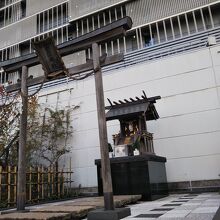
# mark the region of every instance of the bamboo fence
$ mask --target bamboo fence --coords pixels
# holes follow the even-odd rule
[[[47,168],[41,167],[33,168],[29,168],[26,173],[26,199],[27,203],[37,203],[43,201],[49,201],[49,200],[65,198],[70,196],[72,184],[72,176],[73,172],[71,171],[71,164],[69,169],[65,169],[59,170],[57,166]],[[4,168],[0,165],[0,206],[4,205],[6,207],[10,207],[16,205],[17,185],[17,167],[8,166]]]

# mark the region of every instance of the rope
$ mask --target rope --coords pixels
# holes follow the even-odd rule
[[[93,76],[94,71],[92,71],[82,76],[76,77],[75,75],[75,77],[70,75],[67,71],[66,74],[70,79],[75,80],[77,81],[86,79],[86,78],[91,76],[92,74]],[[80,75],[79,73],[78,75]]]
[[[38,87],[37,91],[30,95],[28,95],[28,97],[32,97],[36,95],[38,92],[39,94],[39,92],[43,87],[44,84],[46,80],[46,77],[45,77],[39,88]]]

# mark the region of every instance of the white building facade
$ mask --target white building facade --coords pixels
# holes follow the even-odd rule
[[[133,19],[133,27],[125,37],[100,45],[100,54],[106,53],[112,55],[122,52],[125,54],[125,61],[103,68],[104,91],[107,106],[107,97],[115,101],[140,95],[143,89],[149,97],[159,95],[163,98],[156,104],[160,119],[148,123],[148,131],[154,133],[154,147],[156,155],[167,157],[166,171],[169,184],[172,190],[205,188],[216,189],[220,184],[220,69],[220,1],[208,0],[195,1],[191,0],[120,0],[103,1],[91,0],[71,0],[67,1],[57,0],[36,0],[4,0],[0,6],[0,67],[8,60],[21,56],[25,56],[34,51],[30,44],[32,40],[42,39],[48,36],[54,36],[57,45],[85,34],[128,15]],[[74,81],[66,79],[45,84],[39,95],[40,101],[46,105],[61,108],[65,106],[80,106],[73,111],[71,116],[74,132],[69,142],[72,152],[64,157],[64,161],[72,160],[74,187],[90,188],[97,187],[96,167],[93,160],[100,158],[94,77],[92,76],[81,81]],[[91,56],[91,49],[63,57],[67,67],[83,63]],[[8,81],[15,83],[20,76],[19,72],[6,74],[2,68],[0,75],[0,83],[4,84]],[[112,143],[112,135],[120,130],[118,121],[108,122],[108,141]],[[29,74],[35,77],[43,74],[41,65],[29,68]]]

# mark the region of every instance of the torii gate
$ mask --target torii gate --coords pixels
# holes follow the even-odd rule
[[[28,87],[44,83],[49,81],[66,77],[66,75],[70,77],[78,77],[81,79],[87,77],[87,75],[80,77],[78,75],[86,71],[94,70],[95,76],[96,95],[99,133],[102,168],[103,189],[105,210],[115,216],[114,211],[112,184],[110,163],[108,150],[107,131],[105,114],[104,93],[103,89],[102,72],[101,67],[118,62],[122,61],[124,57],[123,54],[120,54],[108,57],[105,55],[100,57],[99,50],[99,44],[106,42],[125,35],[127,30],[131,29],[132,25],[132,21],[130,17],[126,17],[87,34],[64,43],[56,47],[55,44],[51,38],[41,41],[32,44],[37,52],[28,55],[19,57],[8,61],[0,62],[0,67],[4,68],[4,71],[8,73],[17,71],[22,69],[22,80],[16,84],[7,86],[5,91],[9,93],[21,90],[22,98],[22,108],[19,143],[18,168],[17,208],[17,211],[21,211],[25,210],[26,184],[26,173],[25,152],[26,140],[28,93]],[[87,49],[92,47],[93,60],[87,60],[87,63],[68,69],[66,69],[61,57],[75,52]],[[34,78],[28,78],[28,67],[30,67],[38,64],[41,63],[45,72],[45,76]],[[116,219],[118,218],[109,217],[105,219]],[[90,219],[96,219],[91,214]]]

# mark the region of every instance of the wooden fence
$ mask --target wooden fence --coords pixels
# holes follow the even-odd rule
[[[26,199],[27,203],[37,203],[41,201],[47,201],[55,199],[59,199],[68,197],[71,193],[71,185],[73,181],[71,180],[72,174],[71,167],[66,170],[60,170],[56,167],[42,168],[44,167],[39,167],[35,168],[29,168],[26,173],[26,195],[27,195]],[[0,165],[0,207],[8,207],[16,205],[17,183],[17,167],[13,167],[9,166],[3,169]]]

